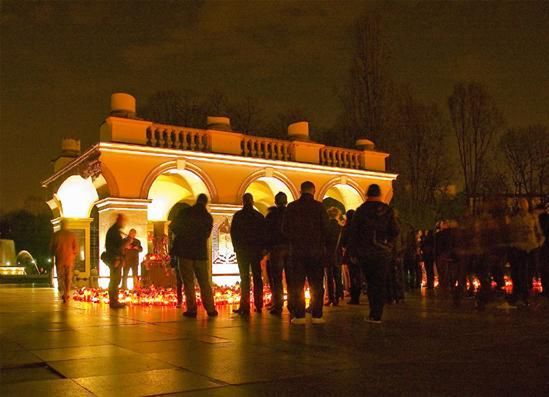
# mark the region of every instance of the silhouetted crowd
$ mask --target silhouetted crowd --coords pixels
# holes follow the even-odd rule
[[[272,315],[282,315],[285,301],[293,324],[305,324],[309,313],[313,324],[323,324],[323,306],[337,306],[347,293],[349,297],[347,304],[358,305],[363,292],[367,295],[370,311],[366,321],[380,324],[385,304],[403,302],[407,293],[424,287],[428,292],[438,286],[437,295],[449,295],[458,306],[465,296],[475,297],[476,309],[482,310],[494,298],[502,298],[499,308],[514,308],[528,306],[534,279],[541,280],[543,295],[549,296],[549,214],[544,207],[523,198],[514,201],[495,199],[483,201],[475,213],[468,209],[462,218],[440,221],[434,230],[420,231],[400,221],[395,210],[381,200],[381,188],[375,184],[368,186],[366,201],[355,210],[349,210],[344,215],[338,207],[327,208],[315,198],[315,185],[311,182],[303,182],[299,199],[288,204],[287,195],[281,192],[275,195],[275,202],[265,217],[255,209],[252,193],[243,194],[242,209],[234,214],[230,229],[231,237],[240,273],[240,304],[236,314],[247,316],[251,312],[250,292],[253,292],[253,309],[259,313],[263,311],[264,287],[262,264],[266,262],[267,278],[272,297],[269,310]],[[200,193],[194,205],[180,210],[170,224],[173,239],[170,252],[177,279],[177,294],[178,308],[182,305],[184,291],[186,304],[184,317],[197,317],[195,278],[199,284],[202,303],[209,316],[217,316],[209,272],[209,240],[213,226],[213,217],[207,210],[208,197]],[[109,296],[111,308],[124,307],[118,300],[118,288],[122,277],[125,285],[130,268],[137,284],[138,253],[143,249],[133,229],[126,236],[122,232],[127,220],[120,214],[106,235],[106,249],[101,258],[110,268]],[[52,246],[61,280],[66,279],[63,300],[68,299],[67,291],[70,287],[70,263],[76,254],[75,237],[63,226],[54,236]],[[512,293],[507,295],[506,279],[512,280]],[[306,305],[306,290],[310,293],[310,303]]]
[[[412,260],[414,250],[424,263],[427,289],[434,289],[435,269],[438,276],[438,288],[443,293],[447,292],[451,294],[455,304],[459,305],[466,294],[475,295],[477,308],[482,310],[493,297],[504,294],[506,275],[512,282],[512,293],[500,307],[506,308],[527,306],[534,279],[541,280],[543,295],[547,296],[549,289],[549,215],[543,206],[535,203],[531,206],[526,198],[520,198],[516,201],[497,199],[487,200],[480,204],[480,209],[476,215],[468,209],[462,218],[440,222],[434,231],[422,232],[411,238],[417,245],[410,244],[410,251],[406,253],[404,262]],[[416,260],[404,266],[405,280],[410,288],[418,288],[420,274]]]

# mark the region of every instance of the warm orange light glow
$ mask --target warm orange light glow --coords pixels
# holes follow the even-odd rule
[[[98,199],[98,194],[91,180],[91,178],[85,179],[78,175],[73,175],[68,177],[59,188],[56,194],[57,199],[61,202],[61,208],[62,216],[66,218],[87,218],[93,205]]]
[[[172,149],[143,146],[137,147],[133,145],[114,143],[101,142],[99,145],[101,151],[109,152],[122,153],[143,154],[170,158],[174,160],[179,158],[200,160],[224,164],[254,166],[275,167],[279,170],[303,171],[337,176],[346,175],[352,176],[356,178],[374,178],[380,180],[392,181],[396,179],[398,175],[386,172],[381,172],[365,170],[360,170],[304,163],[298,163],[285,161],[264,159],[248,157],[240,157],[215,153],[210,153],[187,151]]]
[[[148,220],[155,221],[167,220],[171,208],[177,203],[183,201],[189,201],[189,204],[193,203],[197,195],[203,193],[209,195],[207,187],[201,179],[195,173],[185,170],[171,170],[165,174],[159,176],[153,183],[150,188],[148,197],[151,201],[148,208]]]
[[[357,190],[353,187],[349,185],[343,184],[336,184],[327,191],[324,198],[329,197],[334,199],[340,202],[345,206],[346,210],[355,209],[363,203],[363,199]]]

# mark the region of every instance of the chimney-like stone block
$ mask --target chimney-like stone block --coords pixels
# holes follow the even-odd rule
[[[390,155],[387,153],[369,150],[363,150],[361,156],[361,162],[360,160],[361,169],[367,170],[378,171],[386,171],[386,158]]]
[[[231,132],[215,130],[207,130],[209,137],[211,151],[215,153],[219,153],[237,155],[242,155],[242,148],[243,134]]]
[[[315,164],[320,164],[320,149],[324,147],[325,145],[313,142],[297,141],[293,141],[290,146],[291,157],[293,161],[300,162]]]
[[[147,138],[147,130],[152,124],[152,122],[141,120],[109,116],[100,128],[100,142],[114,142],[138,144],[145,145]]]

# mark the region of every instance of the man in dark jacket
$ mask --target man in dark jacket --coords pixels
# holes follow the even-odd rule
[[[361,266],[368,285],[368,297],[370,308],[370,312],[367,322],[380,323],[385,302],[385,282],[388,268],[393,258],[393,248],[394,242],[399,232],[398,225],[391,207],[381,201],[381,188],[376,184],[371,184],[367,191],[367,200],[356,211],[351,224],[349,248],[350,254]]]
[[[292,281],[292,289],[289,294],[289,300],[296,303],[291,324],[305,324],[305,303],[304,290],[305,278],[308,282],[311,292],[311,308],[314,325],[324,323],[322,316],[324,291],[323,282],[324,269],[323,260],[325,253],[329,219],[323,205],[314,199],[315,187],[312,182],[306,181],[301,186],[301,197],[288,205],[283,222],[283,231],[289,240]]]
[[[243,208],[234,214],[231,226],[231,238],[236,254],[241,279],[240,290],[241,294],[240,303],[240,307],[234,312],[243,315],[248,315],[250,311],[250,267],[252,272],[253,282],[254,304],[256,312],[261,313],[263,306],[263,284],[260,264],[265,246],[265,220],[262,214],[254,209],[254,200],[252,194],[246,193],[243,197]]]
[[[282,230],[282,224],[288,199],[286,193],[280,192],[275,195],[275,206],[271,207],[266,217],[266,247],[269,252],[270,258],[268,266],[271,279],[271,288],[273,304],[270,313],[276,315],[281,315],[284,301],[283,290],[283,272],[284,272],[289,290],[291,281],[291,275],[289,275],[289,250],[288,241]],[[292,304],[288,301],[288,309],[292,311]]]
[[[186,317],[195,318],[197,314],[197,308],[194,277],[196,276],[199,285],[203,305],[210,317],[218,316],[214,302],[208,269],[208,242],[213,226],[213,219],[206,207],[209,198],[204,194],[200,194],[194,206],[180,210],[170,226],[175,236],[172,248],[172,254],[176,256],[183,283],[187,309],[183,314]]]
[[[121,274],[124,263],[124,255],[126,246],[126,242],[122,236],[122,230],[125,226],[127,221],[126,217],[122,214],[118,214],[116,221],[107,231],[105,243],[105,254],[101,256],[105,263],[109,266],[110,272],[108,291],[109,293],[109,304],[111,308],[120,308],[125,307],[125,304],[118,302],[118,289],[121,279]]]

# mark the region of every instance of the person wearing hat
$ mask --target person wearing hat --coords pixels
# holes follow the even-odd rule
[[[283,279],[284,274],[289,291],[290,289],[291,277],[289,270],[289,250],[288,241],[282,230],[282,223],[288,201],[287,195],[283,192],[280,192],[275,195],[275,206],[270,207],[266,219],[266,247],[269,252],[269,257],[268,267],[270,278],[272,297],[272,305],[270,313],[274,315],[281,315],[284,302]],[[292,304],[288,300],[288,310],[292,311]]]
[[[348,249],[351,258],[359,263],[362,269],[368,285],[368,297],[370,308],[370,313],[366,321],[373,323],[381,323],[385,301],[385,282],[388,268],[393,259],[393,249],[394,243],[399,233],[399,228],[392,208],[381,201],[381,188],[376,184],[371,184],[367,191],[367,199],[356,211],[350,227],[350,239]]]

